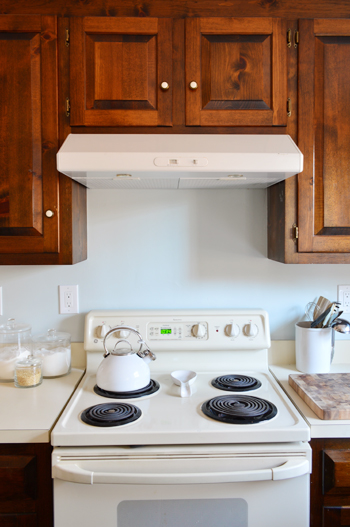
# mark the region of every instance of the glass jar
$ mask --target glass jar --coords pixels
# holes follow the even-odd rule
[[[16,362],[15,366],[14,381],[16,387],[23,388],[27,388],[37,386],[42,383],[42,365],[41,360],[31,357],[30,358],[22,360]]]
[[[68,333],[58,332],[54,329],[50,329],[45,333],[33,337],[34,347],[34,356],[42,361],[42,370],[44,378],[60,377],[69,373],[71,369],[71,335]]]
[[[0,326],[0,382],[10,382],[14,380],[14,373],[16,361],[25,359],[32,354],[31,325],[20,323],[16,323],[15,319],[8,319],[7,323]]]

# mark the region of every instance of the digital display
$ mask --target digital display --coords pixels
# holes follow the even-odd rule
[[[160,329],[160,333],[161,335],[166,334],[171,334],[172,332],[172,330],[170,329]]]

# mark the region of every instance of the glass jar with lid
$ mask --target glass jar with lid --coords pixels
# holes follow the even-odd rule
[[[68,333],[58,332],[54,329],[50,329],[46,333],[34,336],[33,338],[34,348],[34,356],[42,361],[42,374],[44,378],[60,377],[69,373],[71,369],[71,335]]]
[[[18,323],[13,319],[9,319],[5,324],[0,326],[0,382],[10,382],[14,380],[15,365],[16,361],[28,358],[32,353],[31,326],[23,323]]]
[[[37,386],[42,383],[42,362],[38,359],[31,356],[26,359],[17,361],[15,365],[14,383],[16,387],[21,388],[26,388],[33,387]]]

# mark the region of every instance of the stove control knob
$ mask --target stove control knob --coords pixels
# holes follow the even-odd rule
[[[126,330],[118,330],[120,331],[116,331],[115,334],[117,337],[118,338],[127,338],[130,334],[130,332]]]
[[[256,337],[258,334],[258,328],[256,324],[250,322],[244,326],[244,332],[245,336],[250,337]]]
[[[103,323],[102,325],[97,327],[96,330],[96,334],[98,338],[104,338],[107,333],[111,328],[109,325]]]
[[[203,338],[206,334],[206,329],[205,325],[198,323],[200,324],[195,324],[192,328],[192,334],[197,338]]]
[[[228,324],[225,328],[225,332],[226,336],[231,337],[237,337],[239,334],[240,330],[238,325],[236,324]]]

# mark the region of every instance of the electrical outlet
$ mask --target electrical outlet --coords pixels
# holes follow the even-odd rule
[[[344,314],[349,313],[350,313],[350,285],[338,285],[337,290],[337,298],[340,303],[341,303],[340,310],[342,310]]]
[[[78,285],[74,285],[72,286],[59,286],[59,314],[70,314],[79,313]]]

